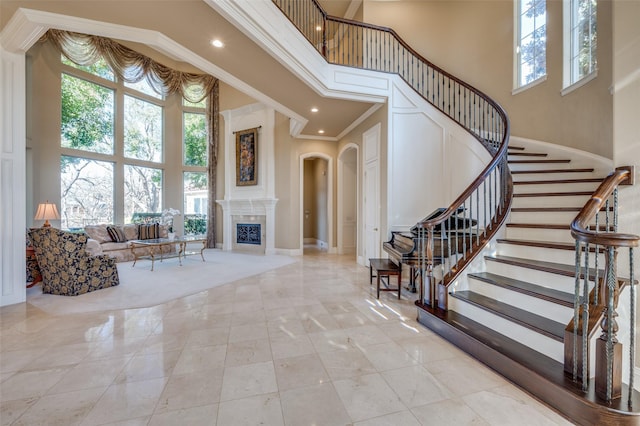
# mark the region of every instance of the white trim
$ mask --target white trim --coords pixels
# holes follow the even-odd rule
[[[25,242],[26,236],[26,123],[26,92],[25,55],[18,51],[9,52],[0,45],[0,203],[3,207],[0,216],[0,306],[24,302],[26,298]]]
[[[593,80],[597,78],[598,71],[597,69],[592,72],[578,81],[567,87],[561,90],[561,96],[564,96],[582,87]]]
[[[278,255],[295,256],[302,256],[303,254],[303,250],[301,249],[290,249],[276,248],[274,254]]]

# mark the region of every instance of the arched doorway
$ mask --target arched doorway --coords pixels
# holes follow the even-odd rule
[[[335,252],[333,222],[333,159],[328,155],[321,153],[308,153],[300,156],[300,247],[304,250],[305,246],[318,251],[330,253]]]

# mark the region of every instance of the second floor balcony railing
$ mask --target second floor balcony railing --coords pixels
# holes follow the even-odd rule
[[[501,106],[487,95],[438,67],[420,55],[406,43],[391,29],[327,15],[315,0],[273,0],[274,4],[283,12],[313,46],[329,63],[398,75],[423,98],[462,127],[477,139],[493,157],[491,161],[465,191],[439,216],[418,224],[421,243],[419,249],[425,262],[421,267],[426,282],[422,287],[421,304],[447,309],[447,287],[452,284],[468,263],[481,251],[485,244],[495,233],[506,217],[512,196],[512,180],[507,164],[507,148],[510,131],[508,118]],[[454,231],[456,239],[468,241],[461,254],[457,252],[443,267],[443,278],[437,283],[433,275],[433,266],[448,253],[436,253],[436,230],[443,226]],[[462,213],[475,224],[473,229],[452,228],[453,216]]]

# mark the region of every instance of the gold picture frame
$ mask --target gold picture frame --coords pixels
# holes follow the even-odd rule
[[[236,132],[236,186],[246,186],[257,185],[257,156],[258,134],[258,128],[253,128]]]

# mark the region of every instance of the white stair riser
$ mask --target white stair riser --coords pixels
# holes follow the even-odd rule
[[[557,192],[561,191],[564,192],[581,191],[589,191],[594,192],[599,183],[589,182],[585,182],[583,183],[557,184],[530,184],[514,185],[514,193],[540,193]]]
[[[572,169],[579,168],[575,164],[569,163],[509,163],[510,170],[515,171],[542,170],[547,170],[551,169],[553,170]],[[527,159],[521,157],[519,158],[513,158],[513,157],[508,160],[515,161],[521,161]]]
[[[575,264],[575,251],[567,250],[561,250],[538,247],[525,246],[503,243],[497,243],[497,253],[506,256],[530,259],[551,262],[570,264]],[[594,253],[591,253],[589,259],[589,263],[592,268],[594,266],[595,258]],[[600,254],[599,261],[600,269],[604,264],[604,257]],[[582,255],[582,259],[584,262],[584,255]]]
[[[579,212],[575,211],[563,212],[542,212],[538,211],[528,212],[522,212],[512,211],[510,214],[509,222],[518,223],[540,223],[563,224],[569,225],[575,218]]]
[[[472,291],[502,302],[564,324],[567,324],[573,316],[573,308],[564,306],[498,286],[474,279],[470,276],[469,284]]]
[[[566,230],[552,229],[525,228],[515,227],[508,227],[506,230],[506,238],[514,239],[543,241],[575,243],[575,241],[571,235],[568,225]]]
[[[562,196],[536,197],[515,197],[513,200],[512,207],[582,207],[588,201],[589,197],[584,195],[564,195]],[[524,193],[525,191],[520,191]]]
[[[601,178],[601,176],[596,174],[592,172],[568,172],[564,173],[530,173],[516,174],[512,175],[514,182],[529,180],[561,180],[572,179],[595,178],[593,177]]]
[[[559,362],[563,362],[564,350],[562,343],[529,329],[524,327],[465,302],[454,298],[449,298],[449,308],[473,320],[541,353]]]
[[[545,272],[494,261],[486,261],[487,271],[499,275],[501,275],[546,287],[569,293],[574,293],[575,278]],[[593,288],[593,283],[590,283],[590,288]],[[579,285],[582,286],[582,280]]]

